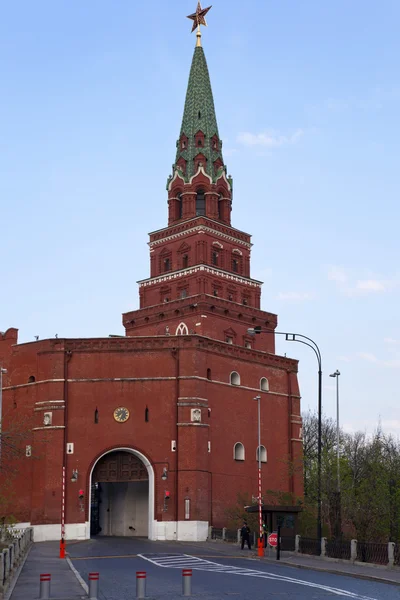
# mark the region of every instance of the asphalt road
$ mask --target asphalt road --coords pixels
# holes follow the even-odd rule
[[[223,599],[230,597],[246,600],[280,599],[285,600],[318,600],[348,598],[355,600],[400,600],[400,587],[333,574],[299,569],[277,564],[266,563],[249,556],[246,550],[242,551],[224,544],[205,544],[158,542],[125,538],[99,538],[69,545],[68,551],[74,566],[86,582],[89,572],[100,572],[100,600],[132,600],[136,595],[136,571],[147,571],[147,597],[159,600],[182,597],[182,568],[193,569],[192,584],[192,595],[206,600]]]

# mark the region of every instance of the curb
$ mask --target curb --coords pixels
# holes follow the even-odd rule
[[[383,583],[396,586],[400,586],[400,581],[394,580],[373,575],[369,575],[364,573],[355,573],[343,571],[322,567],[307,565],[293,563],[285,560],[280,560],[280,561],[257,557],[258,560],[274,564],[279,566],[279,564],[305,570],[310,570],[329,573],[341,576],[346,576],[358,579],[370,580],[379,583]]]
[[[89,590],[88,586],[85,582],[77,570],[73,565],[69,557],[67,555],[66,560],[70,568],[74,574],[76,578],[84,590],[88,596]]]

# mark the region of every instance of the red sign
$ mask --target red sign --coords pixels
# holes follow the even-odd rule
[[[278,543],[278,538],[277,533],[271,533],[268,537],[268,544],[273,547],[276,547]]]

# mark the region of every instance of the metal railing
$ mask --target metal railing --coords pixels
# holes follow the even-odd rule
[[[218,528],[212,527],[211,534],[211,539],[214,540],[222,540],[223,538],[223,528]]]
[[[389,561],[388,552],[388,544],[382,543],[377,543],[361,542],[357,541],[357,555],[356,560],[362,562],[387,565]]]
[[[396,566],[400,566],[400,543],[395,543],[394,548],[394,565]]]
[[[325,546],[326,556],[331,558],[349,560],[351,559],[351,542],[348,540],[328,539]]]
[[[307,538],[302,536],[300,537],[299,548],[300,553],[319,556],[320,554],[321,543],[320,540],[312,538]]]
[[[280,537],[281,541],[281,546],[280,546],[282,551],[287,551],[294,552],[295,550],[295,537],[293,536],[282,536]]]
[[[229,529],[225,529],[225,538],[224,536],[225,541],[230,542],[237,542],[238,538],[238,532],[237,530]]]

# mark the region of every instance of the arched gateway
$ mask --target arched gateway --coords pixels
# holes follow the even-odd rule
[[[90,536],[101,535],[112,536],[149,537],[153,539],[154,476],[151,464],[142,454],[132,449],[124,448],[118,448],[103,454],[95,463],[92,470],[90,482]]]

